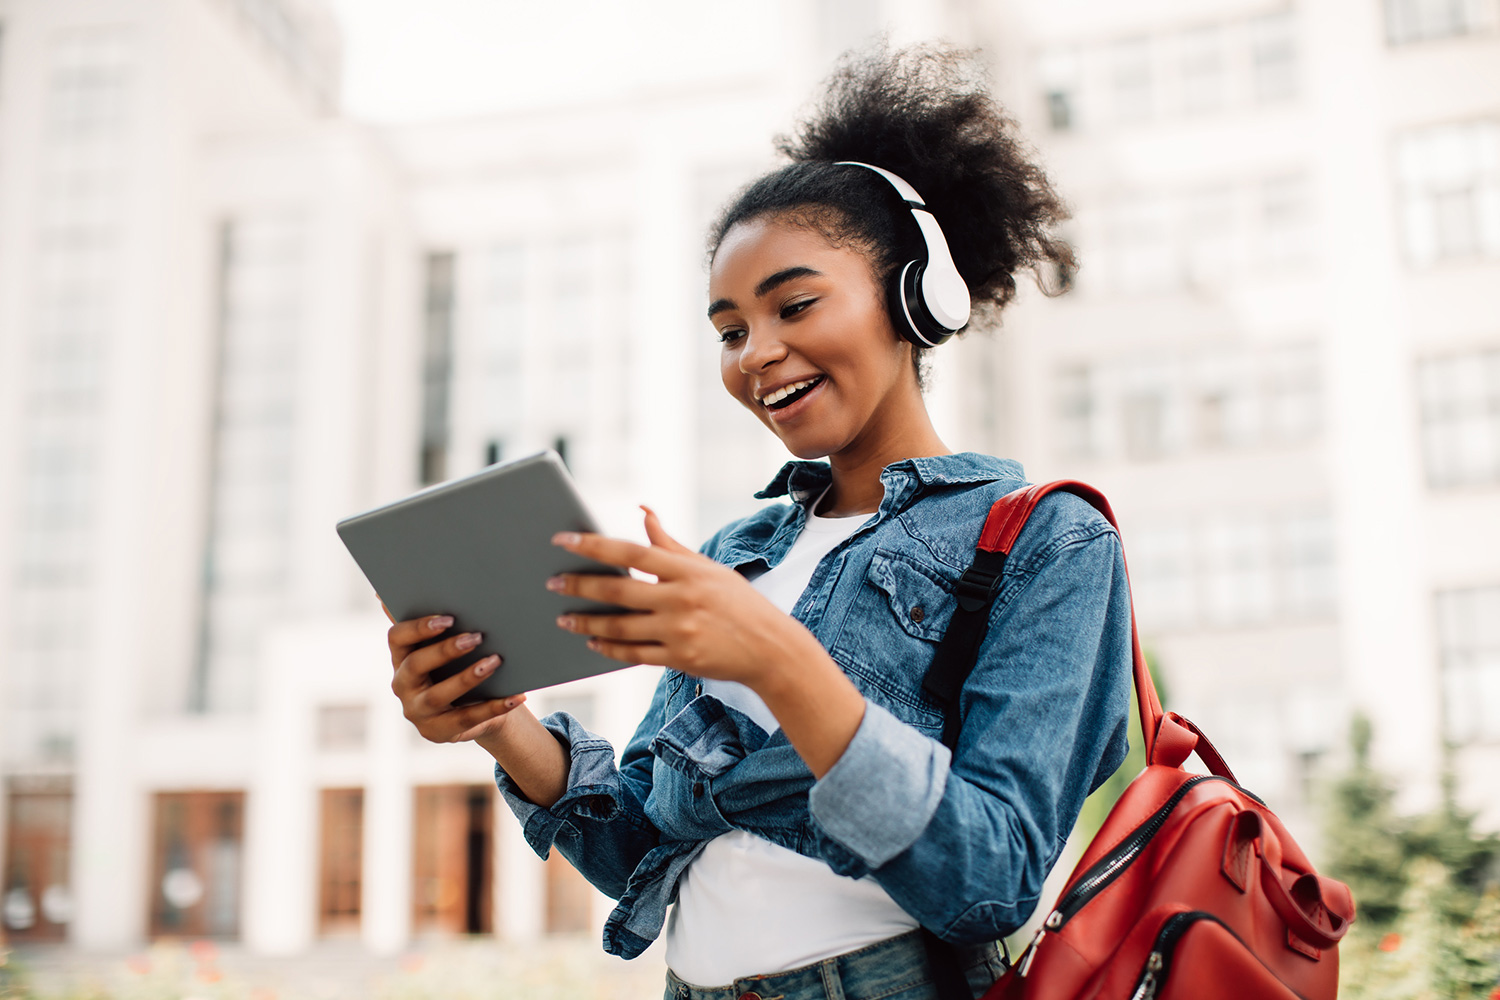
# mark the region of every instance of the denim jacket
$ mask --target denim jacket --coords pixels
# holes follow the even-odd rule
[[[993,941],[1025,922],[1088,794],[1119,766],[1125,754],[1131,669],[1130,604],[1122,554],[1115,530],[1085,501],[1059,492],[1041,501],[1007,561],[986,638],[960,697],[961,732],[953,755],[941,742],[942,713],[922,692],[921,682],[955,607],[954,583],[970,562],[986,512],[997,498],[1025,484],[1018,463],[971,453],[903,460],[883,469],[884,497],[877,512],[822,560],[792,611],[866,697],[865,715],[845,753],[816,781],[781,730],[769,735],[747,716],[700,691],[693,676],[665,670],[644,718],[616,764],[613,747],[562,712],[542,720],[571,753],[567,790],[549,810],[531,804],[499,766],[496,781],[534,850],[544,858],[552,845],[617,905],[604,927],[604,950],[629,959],[658,937],[682,874],[708,840],[733,829],[747,830],[855,878],[871,874],[903,909],[942,937],[957,944]],[[720,529],[701,550],[716,561],[743,570],[774,567],[787,553],[807,519],[805,505],[831,481],[826,463],[788,462],[758,498],[791,497]]]

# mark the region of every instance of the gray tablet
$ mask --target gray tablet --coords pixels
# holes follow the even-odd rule
[[[474,630],[484,633],[480,646],[432,674],[438,681],[495,652],[503,658],[499,669],[458,702],[462,704],[524,692],[615,670],[627,665],[588,650],[585,638],[556,627],[556,616],[572,611],[617,612],[624,610],[546,591],[545,579],[562,572],[626,574],[624,570],[575,556],[550,543],[556,531],[598,531],[559,455],[546,450],[428,488],[400,500],[342,520],[337,525],[338,534],[382,601],[398,621],[436,614],[452,614],[456,625],[441,637]]]

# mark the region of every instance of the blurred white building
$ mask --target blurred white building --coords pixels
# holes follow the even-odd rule
[[[492,117],[374,130],[336,117],[339,38],[321,0],[0,0],[0,636],[0,816],[4,934],[112,951],[158,936],[220,936],[275,954],[342,936],[388,952],[428,935],[596,930],[609,906],[559,858],[537,861],[496,796],[483,752],[422,742],[390,696],[384,618],[331,529],[338,517],[543,446],[563,452],[608,530],[638,537],[640,501],[693,544],[739,512],[786,456],[718,387],[717,342],[703,317],[703,230],[728,194],[772,162],[770,144],[837,50],[864,38],[889,10],[837,0],[782,0],[817,28],[774,59],[706,85]],[[1479,296],[1500,270],[1500,81],[1493,0],[1431,5],[1417,0],[1125,5],[1069,0],[1052,5],[914,4],[897,36],[956,32],[996,53],[1001,90],[1072,203],[1082,264],[1065,299],[1023,295],[999,337],[974,336],[939,353],[932,404],[948,443],[1022,458],[1033,479],[1072,474],[1104,486],[1122,514],[1146,631],[1179,707],[1214,733],[1249,785],[1310,828],[1309,790],[1341,746],[1351,706],[1376,717],[1380,756],[1420,802],[1434,793],[1446,733],[1467,803],[1500,809],[1500,526],[1500,332]],[[620,743],[640,716],[656,675],[641,667],[533,696],[536,711],[565,708]]]
[[[701,461],[724,463],[726,435],[759,429],[742,413],[735,431],[701,427],[699,398],[717,400],[711,333],[702,317],[702,231],[717,202],[771,159],[767,140],[817,74],[748,72],[691,92],[623,96],[593,105],[379,132],[336,117],[339,35],[321,0],[0,0],[0,428],[0,629],[0,850],[5,858],[0,937],[117,951],[163,935],[237,938],[261,953],[299,952],[319,938],[356,936],[383,952],[428,935],[596,930],[609,906],[559,857],[538,861],[495,796],[488,758],[471,747],[434,747],[416,736],[390,694],[384,618],[331,528],[339,517],[540,446],[564,453],[608,529],[639,536],[638,501],[651,502],[687,542],[746,507],[782,457],[765,446],[761,465],[738,461],[736,491],[698,493]],[[536,711],[566,708],[623,745],[649,698],[656,672],[644,667],[534,695]],[[869,19],[833,4],[820,20],[827,50]]]
[[[998,339],[970,338],[963,425],[978,446],[1025,459],[1031,479],[1078,477],[1102,486],[1121,517],[1146,643],[1163,668],[1172,706],[1205,726],[1248,786],[1264,795],[1315,843],[1320,782],[1348,762],[1348,715],[1360,708],[1375,722],[1375,763],[1399,779],[1406,808],[1431,805],[1445,765],[1457,773],[1459,802],[1500,826],[1500,314],[1490,300],[1500,283],[1500,17],[1495,0],[1345,0],[1117,3],[1068,0],[1046,4],[972,5],[976,37],[996,55],[1000,91],[1076,213],[1069,230],[1081,262],[1063,299],[1026,294]]]

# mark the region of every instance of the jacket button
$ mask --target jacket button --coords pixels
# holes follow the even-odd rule
[[[703,693],[703,686],[701,682],[698,682],[695,687],[695,696],[701,696]]]
[[[693,795],[696,797],[701,797],[704,791],[702,782],[695,782],[693,786]]]
[[[925,613],[924,608],[920,605],[916,605],[911,608],[910,615],[913,621],[920,624],[925,618]]]

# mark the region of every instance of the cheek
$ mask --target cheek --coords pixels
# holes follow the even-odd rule
[[[758,408],[752,406],[748,398],[749,392],[747,384],[747,377],[739,368],[734,354],[729,351],[721,351],[721,380],[725,389],[734,399],[754,411]]]

